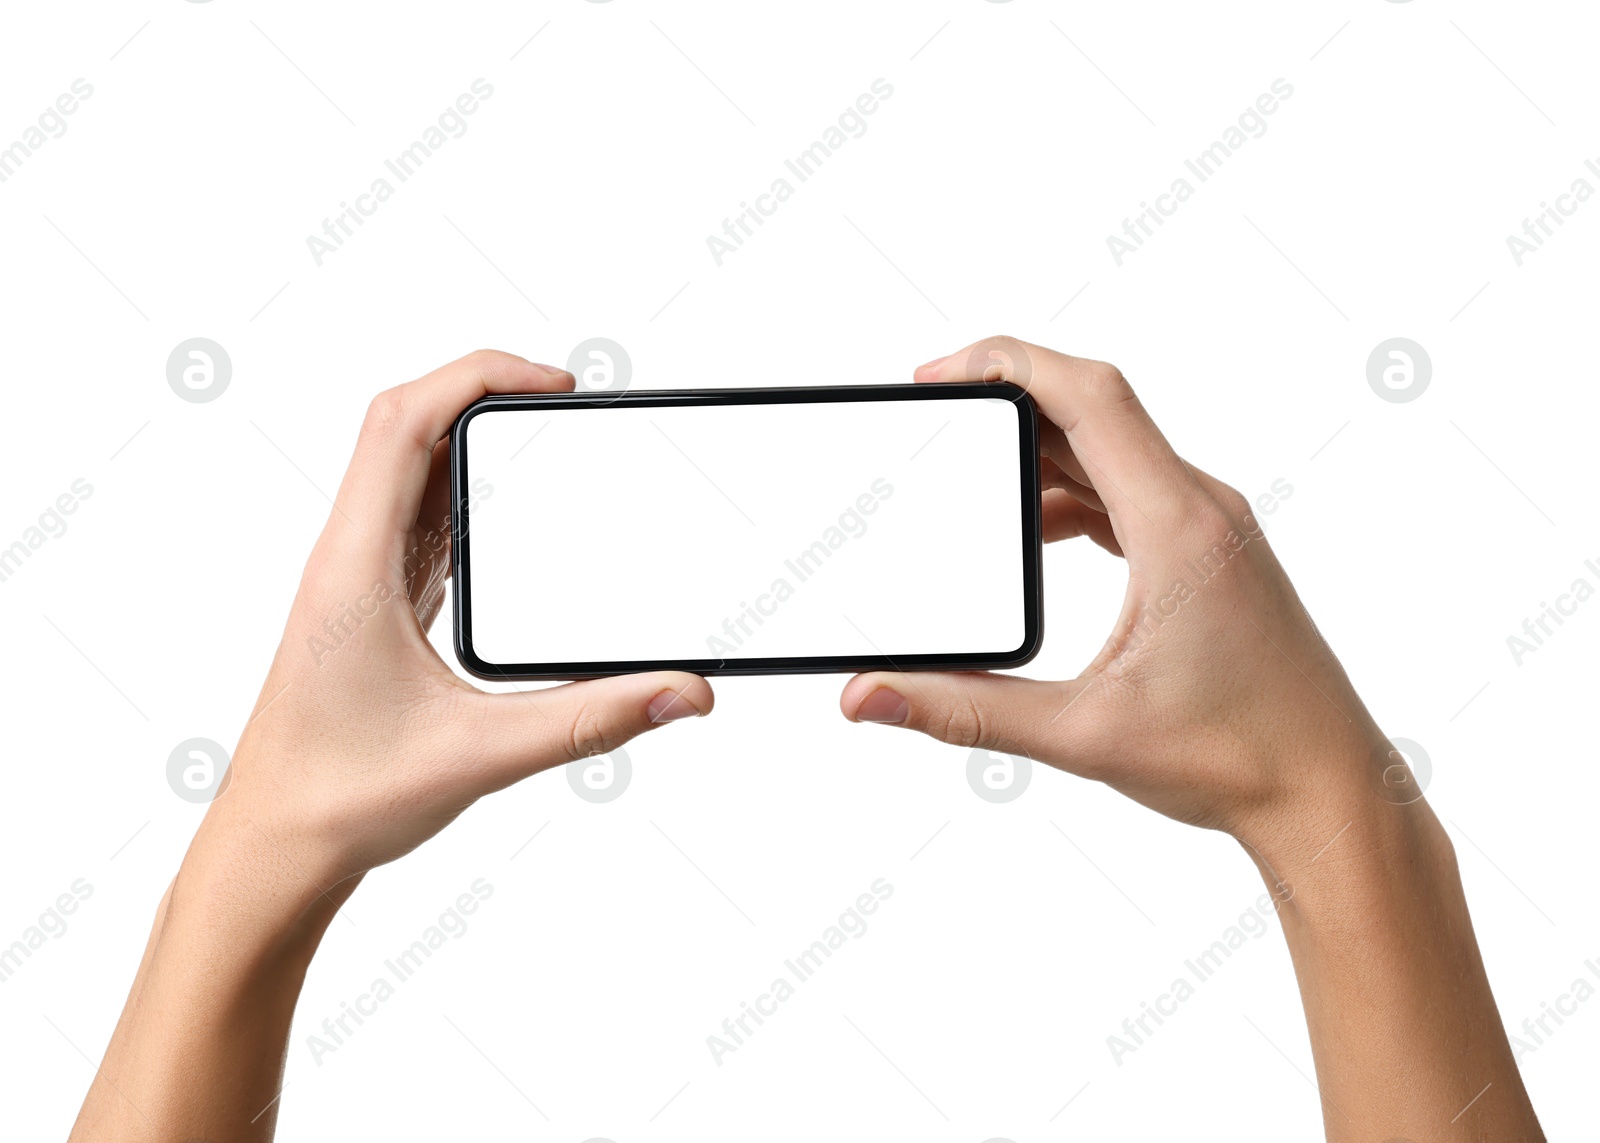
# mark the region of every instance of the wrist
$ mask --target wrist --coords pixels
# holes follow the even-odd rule
[[[1478,948],[1451,841],[1425,800],[1397,804],[1358,781],[1348,797],[1324,799],[1253,857],[1278,899],[1278,915],[1300,987],[1330,1139],[1425,1138],[1542,1139],[1501,1024]],[[1471,1108],[1473,1118],[1451,1127]]]
[[[1286,934],[1293,941],[1297,934],[1370,934],[1403,914],[1424,911],[1460,891],[1453,845],[1425,800],[1397,805],[1364,789],[1320,800],[1256,845],[1248,838],[1239,838],[1277,899]]]
[[[268,1139],[273,1129],[286,1040],[309,963],[335,911],[356,884],[355,878],[323,892],[297,868],[289,854],[250,826],[237,805],[224,814],[223,797],[208,812],[157,915],[152,936],[101,1072],[74,1132],[73,1139],[191,1138]],[[214,1083],[179,1082],[197,1071],[224,1079]]]
[[[1301,734],[1258,749],[1258,754],[1272,758],[1276,790],[1230,832],[1251,854],[1268,883],[1317,885],[1329,890],[1344,881],[1352,890],[1360,883],[1453,859],[1449,840],[1425,800],[1406,759],[1371,720],[1364,717],[1329,733]]]
[[[180,867],[164,927],[181,926],[187,940],[228,950],[236,963],[242,958],[264,965],[303,966],[308,963],[329,923],[360,880],[354,877],[337,884],[307,850],[292,839],[273,836],[238,803],[228,804],[226,796],[211,806]]]

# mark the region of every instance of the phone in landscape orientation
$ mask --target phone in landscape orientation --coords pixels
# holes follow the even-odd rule
[[[941,384],[525,395],[484,398],[463,411],[451,434],[455,646],[462,665],[479,678],[566,679],[663,669],[720,674],[1015,667],[1032,659],[1042,641],[1040,486],[1036,411],[1023,389],[1004,383]]]

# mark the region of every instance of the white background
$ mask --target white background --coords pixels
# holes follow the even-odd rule
[[[1519,667],[1505,641],[1600,556],[1593,502],[1597,205],[1591,201],[1520,267],[1504,241],[1600,156],[1592,5],[1345,1],[1301,4],[823,3],[784,6],[588,3],[345,6],[175,1],[7,7],[0,139],[14,139],[79,76],[95,94],[0,190],[8,424],[0,538],[9,543],[79,477],[95,493],[0,591],[7,703],[0,941],[9,942],[78,877],[95,888],[70,925],[0,987],[0,1077],[10,1136],[64,1135],[112,1029],[155,908],[201,812],[167,788],[166,755],[191,736],[234,745],[370,394],[484,344],[557,363],[591,335],[625,344],[641,387],[891,381],[979,336],[1002,331],[1119,363],[1182,452],[1254,496],[1290,484],[1263,524],[1385,730],[1423,744],[1434,765],[1429,797],[1453,833],[1498,1000],[1513,1027],[1567,990],[1600,948],[1594,902],[1595,692],[1600,603],[1591,601]],[[1248,944],[1136,1053],[1114,1064],[1105,1040],[1251,904],[1261,886],[1236,844],[1159,819],[1103,789],[1048,771],[1008,805],[974,795],[961,751],[837,715],[838,677],[720,680],[715,716],[655,733],[631,749],[633,785],[607,805],[581,801],[558,770],[484,803],[423,850],[369,877],[325,942],[301,1001],[280,1125],[283,1139],[494,1137],[541,1139],[1307,1139],[1321,1130],[1294,976],[1276,931]],[[1099,646],[1122,594],[1118,564],[1081,543],[1048,553],[1049,635],[1036,674],[1074,675]],[[878,877],[895,887],[870,926],[719,1069],[704,1041]],[[319,1067],[305,1038],[479,877],[494,887],[470,926]],[[1553,1139],[1592,1132],[1600,1002],[1589,1001],[1522,1065]],[[319,268],[304,241],[481,76],[495,93],[439,153]],[[1115,265],[1105,241],[1281,76],[1294,96],[1138,253]],[[894,95],[741,249],[716,266],[705,241],[881,76]],[[194,335],[225,345],[235,374],[219,400],[191,405],[167,388],[167,354]],[[1379,400],[1365,379],[1368,353],[1394,335],[1428,348],[1433,385],[1411,404]]]
[[[807,656],[1007,655],[1023,645],[1025,623],[1019,482],[1019,405],[995,398],[670,407],[524,408],[477,413],[468,423],[469,536],[473,639],[478,656],[494,665]]]

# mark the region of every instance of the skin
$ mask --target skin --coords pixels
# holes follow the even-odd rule
[[[274,1131],[290,1021],[305,971],[327,926],[368,870],[412,851],[481,797],[546,768],[612,750],[660,723],[710,713],[712,689],[697,675],[663,672],[581,682],[536,692],[488,695],[463,682],[435,653],[424,634],[438,611],[448,566],[448,428],[468,403],[488,394],[568,391],[575,384],[571,374],[502,353],[478,352],[373,400],[332,512],[308,562],[278,651],[228,773],[162,902],[129,998],[70,1138],[75,1141],[268,1140]]]
[[[955,744],[1023,754],[1108,784],[1165,815],[1237,837],[1275,894],[1305,1003],[1330,1141],[1543,1140],[1507,1044],[1481,963],[1449,841],[1298,600],[1238,493],[1180,460],[1113,367],[994,338],[917,370],[920,383],[1004,378],[1025,385],[1042,413],[1045,538],[1089,537],[1129,563],[1129,591],[1106,647],[1076,680],[1056,683],[982,674],[863,674],[846,685],[840,707],[851,720],[897,724]],[[322,933],[367,870],[410,852],[479,798],[543,769],[615,748],[659,723],[710,713],[713,693],[700,677],[666,672],[590,681],[524,694],[486,695],[458,679],[425,640],[448,574],[448,428],[461,409],[487,393],[565,391],[572,376],[507,355],[481,351],[374,400],[328,524],[311,555],[272,667],[227,775],[161,905],[128,1001],[71,1136],[74,1141],[270,1140],[275,1127],[291,1014]]]
[[[1088,537],[1128,563],[1128,591],[1104,648],[1077,678],[1059,683],[979,673],[856,676],[845,688],[840,707],[850,719],[900,725],[952,744],[1023,755],[1110,786],[1169,818],[1229,834],[1239,841],[1275,896],[1307,1014],[1328,1140],[1344,1143],[1543,1140],[1504,1032],[1475,939],[1451,842],[1310,618],[1239,493],[1179,458],[1115,367],[996,337],[918,368],[918,383],[1008,379],[1026,387],[1040,412],[1045,539]]]

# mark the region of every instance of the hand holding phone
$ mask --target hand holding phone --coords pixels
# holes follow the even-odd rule
[[[270,866],[326,886],[394,859],[438,831],[473,801],[543,769],[611,750],[663,722],[710,712],[714,700],[706,680],[681,672],[658,672],[582,682],[518,694],[487,694],[464,683],[431,646],[426,633],[443,600],[449,556],[448,428],[472,401],[490,394],[571,391],[572,375],[503,353],[477,352],[373,399],[330,517],[307,564],[277,654],[237,749],[224,791],[211,805],[201,833],[201,850],[264,847]]]
[[[918,368],[915,378],[928,387],[1002,377],[1025,388],[1039,408],[1043,535],[1047,541],[1087,536],[1128,563],[1128,588],[1104,645],[1076,678],[1056,683],[980,673],[896,675],[876,671],[853,679],[842,694],[842,710],[854,720],[903,724],[955,744],[1024,756],[1102,781],[1174,819],[1228,831],[1265,853],[1287,855],[1312,837],[1318,847],[1347,820],[1346,806],[1371,797],[1371,780],[1389,764],[1390,748],[1306,612],[1242,495],[1178,456],[1115,367],[998,337]]]
[[[1460,1120],[1458,1137],[1543,1140],[1500,1019],[1472,928],[1450,838],[1422,795],[1406,756],[1380,730],[1286,576],[1242,494],[1179,457],[1115,367],[998,337],[918,368],[917,381],[934,384],[1001,378],[1023,385],[1040,407],[1046,539],[1087,536],[1128,562],[1128,588],[1104,645],[1075,679],[1054,682],[980,673],[864,674],[850,681],[840,699],[847,718],[901,725],[978,753],[999,752],[1042,762],[1105,784],[1179,822],[1225,831],[1241,843],[1261,873],[1296,964],[1330,1139],[1441,1138]],[[1112,1054],[1138,1046],[1137,1031]]]

